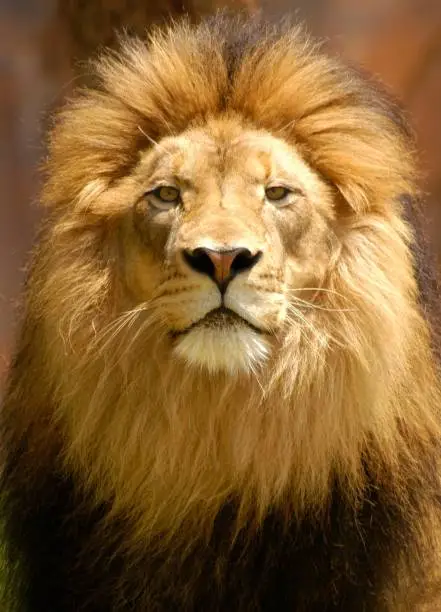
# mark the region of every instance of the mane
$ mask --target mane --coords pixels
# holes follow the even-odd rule
[[[167,532],[175,537],[185,523],[185,534],[210,530],[221,507],[231,499],[238,501],[238,529],[251,520],[259,524],[275,506],[285,508],[287,513],[320,515],[336,482],[355,508],[372,482],[381,483],[389,496],[413,514],[416,489],[426,518],[439,484],[432,456],[440,438],[439,420],[440,394],[429,324],[421,308],[412,252],[413,229],[403,217],[402,198],[416,199],[413,143],[398,110],[374,87],[337,61],[324,56],[301,27],[264,25],[220,16],[193,29],[185,22],[166,30],[156,30],[147,41],[125,40],[119,54],[108,54],[96,63],[96,86],[78,93],[58,118],[52,134],[43,201],[51,210],[31,275],[25,328],[15,370],[22,377],[12,382],[18,389],[35,388],[34,396],[10,428],[20,421],[34,441],[27,456],[31,472],[55,455],[68,473],[73,473],[97,502],[110,502],[112,515],[131,518],[133,542]],[[162,325],[147,309],[128,310],[118,262],[118,227],[124,208],[124,180],[138,161],[139,153],[165,137],[218,117],[239,117],[245,124],[268,131],[297,146],[308,163],[332,188],[340,215],[336,228],[341,245],[305,319],[289,322],[279,348],[264,370],[253,376],[206,375],[166,356]],[[53,446],[45,442],[50,429]]]
[[[49,180],[45,193],[46,203],[78,203],[96,198],[96,192],[125,174],[137,163],[139,152],[163,137],[205,122],[208,118],[227,114],[238,115],[253,125],[295,142],[311,165],[336,187],[354,210],[362,211],[379,202],[389,202],[401,194],[413,194],[415,189],[414,146],[401,111],[379,88],[339,62],[320,53],[320,44],[309,37],[302,25],[291,26],[288,21],[273,25],[254,19],[230,18],[222,15],[204,22],[196,29],[184,21],[166,30],[154,29],[147,42],[135,38],[123,39],[120,53],[109,52],[94,63],[95,87],[78,92],[77,96],[58,117],[50,150]],[[62,190],[57,170],[65,172]],[[113,212],[106,202],[106,213]],[[207,80],[207,66],[211,76]]]

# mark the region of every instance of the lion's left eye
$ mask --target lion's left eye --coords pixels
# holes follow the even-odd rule
[[[161,186],[146,193],[146,195],[154,206],[161,209],[168,209],[173,207],[179,204],[180,200],[180,190],[173,186]]]
[[[292,192],[287,188],[283,186],[279,186],[275,186],[267,187],[265,191],[266,198],[271,201],[276,202],[280,202],[286,199]]]

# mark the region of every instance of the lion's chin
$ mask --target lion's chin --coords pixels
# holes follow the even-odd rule
[[[187,333],[176,338],[174,349],[177,355],[185,360],[189,365],[207,370],[210,372],[223,371],[233,374],[254,372],[268,358],[270,351],[270,346],[267,338],[263,335],[244,325],[226,325],[221,327],[217,326],[198,326],[191,329]]]

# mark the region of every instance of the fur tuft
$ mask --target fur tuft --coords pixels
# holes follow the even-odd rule
[[[191,365],[205,368],[211,373],[221,370],[226,371],[233,375],[253,371],[268,358],[269,348],[265,339],[260,338],[256,333],[242,327],[231,331],[214,330],[205,328],[194,330],[178,341],[175,349],[176,353]]]

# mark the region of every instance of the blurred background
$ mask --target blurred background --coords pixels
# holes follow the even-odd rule
[[[426,227],[441,263],[441,0],[105,0],[0,0],[0,384],[6,370],[14,340],[18,300],[23,280],[23,270],[38,221],[38,164],[44,154],[44,133],[48,118],[79,81],[87,77],[86,59],[97,52],[102,45],[115,45],[115,31],[122,28],[141,34],[151,25],[185,13],[196,21],[203,15],[225,7],[253,12],[260,11],[276,17],[285,13],[295,13],[307,22],[311,31],[327,39],[329,49],[377,75],[406,107],[417,135],[422,164],[422,187],[426,195]]]

